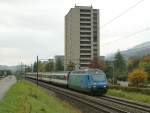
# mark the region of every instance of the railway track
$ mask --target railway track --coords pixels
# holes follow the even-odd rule
[[[39,85],[45,88],[53,91],[67,97],[68,98],[70,98],[79,102],[83,102],[82,103],[87,105],[95,109],[101,113],[129,113],[126,111],[124,111],[120,109],[109,106],[106,104],[104,104],[101,102],[93,100],[94,99],[90,96],[83,94],[82,94],[72,91],[62,88],[54,86],[44,82],[39,81]],[[31,81],[35,83],[36,81],[32,79],[28,79]]]
[[[127,106],[132,108],[141,110],[141,111],[150,113],[150,105],[141,103],[139,103],[127,100],[118,98],[117,97],[107,96],[102,96],[104,97],[99,97],[102,99],[113,102],[119,104]]]
[[[106,113],[111,113],[109,112],[114,113],[128,113],[128,112],[118,109],[112,107],[101,103],[99,102],[97,102],[87,97],[84,97],[83,99],[83,95],[79,95],[78,93],[73,93],[69,91],[70,92],[62,90],[57,88],[57,87],[50,86],[44,83],[44,84],[42,83],[41,85],[46,88],[54,91],[69,98],[73,99],[79,102],[81,102],[95,109],[101,113],[101,112]]]
[[[43,87],[53,91],[57,93],[67,97],[68,98],[72,99],[87,105],[95,109],[101,113],[101,112],[103,113],[146,113],[150,113],[150,109],[146,108],[143,104],[142,108],[140,105],[140,107],[131,103],[130,104],[124,101],[119,100],[115,99],[114,99],[111,97],[106,96],[102,97],[98,98],[100,97],[95,97],[87,95],[73,91],[66,89],[55,86],[41,81],[39,81],[39,85]],[[31,79],[27,79],[33,82],[37,82],[35,80]],[[131,107],[132,105],[132,110],[128,109],[128,107]],[[123,107],[117,107],[121,105]],[[135,108],[136,110],[135,112],[134,111],[134,110]],[[138,112],[136,111],[138,110],[139,110]]]

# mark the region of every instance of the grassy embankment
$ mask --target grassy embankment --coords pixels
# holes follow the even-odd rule
[[[140,102],[145,103],[146,103],[150,104],[150,95],[142,94],[140,92],[136,93],[138,92],[129,92],[121,90],[113,89],[109,89],[107,93],[107,95],[115,96],[118,97],[127,99]]]
[[[65,102],[57,98],[54,93],[49,92],[49,94],[45,89],[38,87],[37,89],[36,85],[26,81],[22,81],[18,83],[17,83],[11,87],[11,88],[7,93],[3,100],[1,101],[0,102],[0,113],[80,113],[80,111],[79,110],[72,107],[72,106]]]

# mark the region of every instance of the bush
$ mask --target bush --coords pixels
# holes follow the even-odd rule
[[[129,87],[116,86],[118,85],[114,86],[109,86],[110,89],[115,89],[129,92],[135,92],[143,94],[150,95],[150,89],[148,88],[143,88]]]

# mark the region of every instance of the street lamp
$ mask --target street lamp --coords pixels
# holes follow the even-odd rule
[[[112,78],[113,82],[113,86],[115,84],[115,80],[114,69],[114,63],[112,61],[110,66],[112,67],[112,72],[113,76]]]

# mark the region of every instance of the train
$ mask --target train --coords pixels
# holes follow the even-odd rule
[[[107,91],[108,86],[106,74],[101,70],[97,69],[81,69],[83,70],[79,70],[64,72],[57,72],[45,73],[47,72],[42,73],[42,72],[38,74],[38,80],[42,81],[56,85],[63,87],[64,87],[77,91],[87,93],[94,95],[101,95],[106,93]],[[34,79],[37,79],[37,73],[26,73],[26,77]]]

